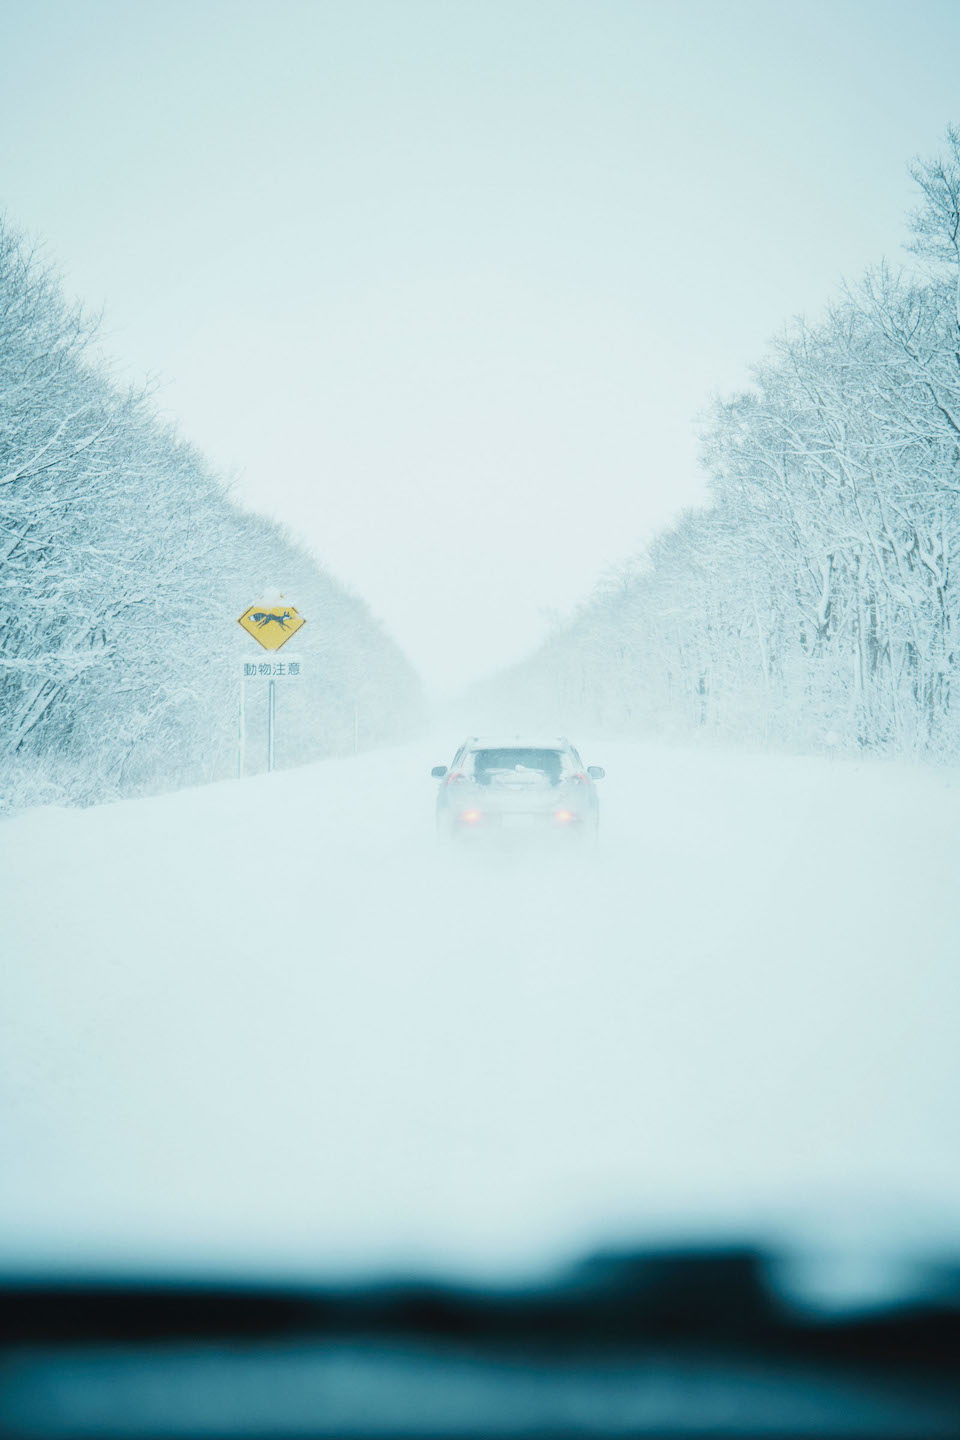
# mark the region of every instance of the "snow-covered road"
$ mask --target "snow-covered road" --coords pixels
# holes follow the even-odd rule
[[[837,1235],[937,1246],[960,1227],[960,773],[620,744],[581,746],[586,761],[607,766],[601,843],[595,854],[450,855],[433,841],[431,763],[448,759],[449,744],[407,748],[90,811],[35,810],[0,827],[2,1158],[0,1209],[3,1261],[281,1268],[320,1273],[412,1267],[493,1273],[532,1268],[593,1245],[668,1234]]]

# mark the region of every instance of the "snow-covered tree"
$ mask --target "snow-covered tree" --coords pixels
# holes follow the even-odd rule
[[[713,407],[703,443],[712,504],[702,512],[685,516],[624,571],[618,584],[605,584],[530,660],[502,680],[500,687],[574,723],[620,729],[681,727],[812,746],[837,744],[939,754],[960,750],[960,699],[956,690],[960,528],[960,129],[949,130],[943,155],[912,167],[923,201],[912,219],[912,247],[925,271],[900,275],[881,265],[842,295],[818,324],[794,323],[755,369],[752,388]]]
[[[239,509],[199,455],[156,418],[145,395],[115,388],[93,356],[96,325],[63,301],[55,278],[9,227],[0,229],[0,805],[45,799],[85,801],[235,773],[240,646],[254,647],[238,630],[235,617],[262,595],[265,576],[279,577],[311,622],[302,647],[313,656],[287,716],[279,763],[303,761],[352,746],[358,729],[362,743],[386,740],[415,722],[419,690],[411,668],[359,599],[343,589],[278,526]]]

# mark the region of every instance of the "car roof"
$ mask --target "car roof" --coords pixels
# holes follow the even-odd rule
[[[491,736],[469,736],[465,743],[469,750],[504,749],[564,750],[572,748],[570,742],[566,737],[558,736],[547,737],[541,736],[513,735],[514,736],[495,735]]]

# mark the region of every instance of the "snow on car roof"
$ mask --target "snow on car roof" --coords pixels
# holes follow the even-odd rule
[[[471,750],[498,749],[526,749],[535,750],[566,749],[570,748],[570,741],[565,737],[560,736],[544,737],[545,736],[533,737],[521,735],[507,736],[498,735],[494,736],[470,736],[467,747]]]

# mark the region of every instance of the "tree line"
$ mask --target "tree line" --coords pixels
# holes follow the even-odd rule
[[[703,731],[759,742],[953,756],[960,750],[960,678],[958,674],[960,517],[960,129],[950,128],[941,155],[912,166],[920,201],[910,220],[911,268],[898,271],[882,263],[841,293],[818,323],[794,322],[755,368],[750,389],[715,404],[707,419],[703,449],[710,503],[690,512],[619,569],[524,663],[498,679],[496,689],[530,714],[560,716],[569,724],[624,732]]]
[[[57,278],[8,223],[0,220],[0,808],[40,802],[85,803],[220,778],[236,773],[239,660],[264,657],[234,621],[271,584],[278,584],[310,620],[297,648],[310,659],[290,701],[277,763],[294,763],[401,736],[417,721],[420,685],[409,664],[361,600],[338,584],[282,527],[238,507],[200,454],[158,418],[146,393],[115,386],[96,351],[97,323],[65,299]]]

